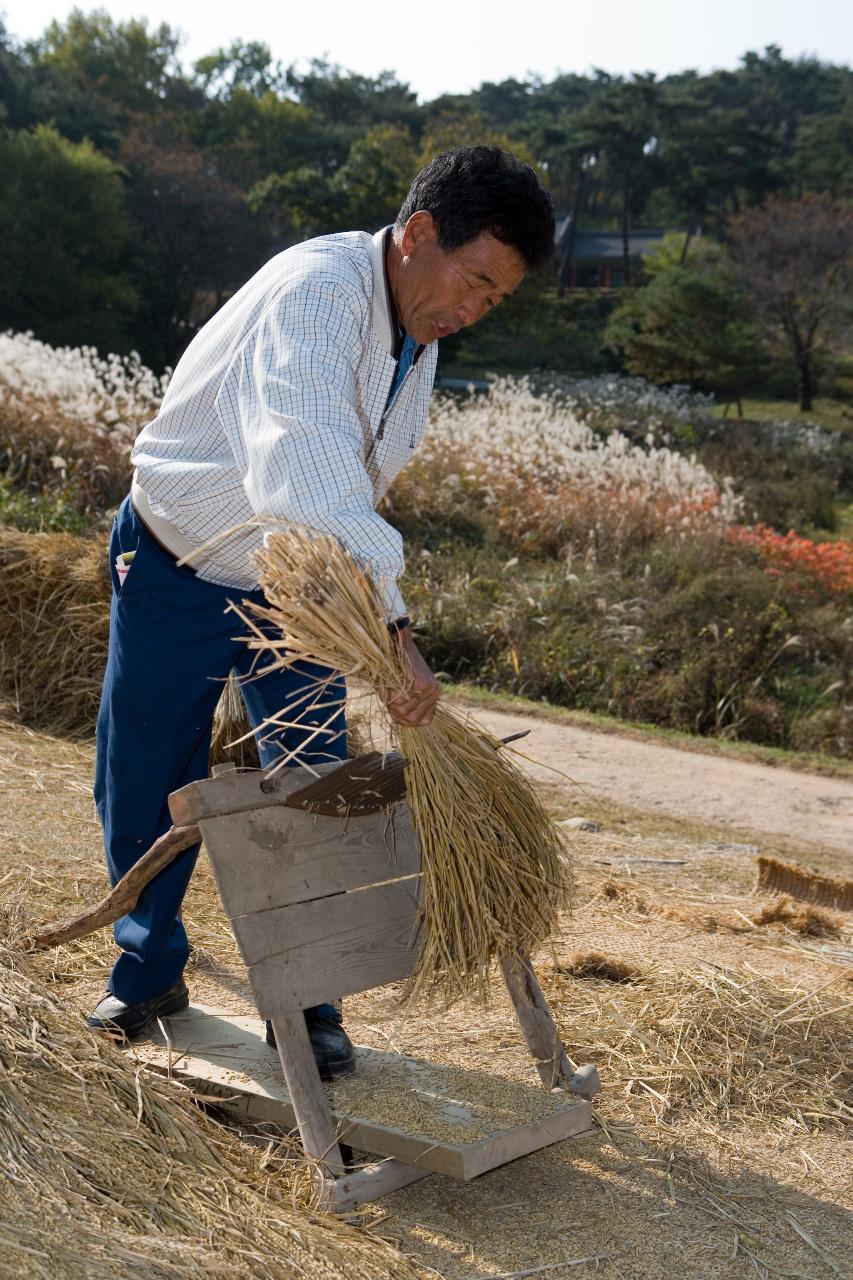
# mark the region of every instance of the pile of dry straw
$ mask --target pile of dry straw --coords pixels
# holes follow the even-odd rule
[[[49,988],[27,971],[11,947],[0,941],[0,1273],[22,1280],[118,1280],[131,1275],[157,1280],[223,1276],[231,1280],[311,1280],[416,1280],[417,1273],[396,1250],[342,1222],[297,1208],[287,1194],[289,1182],[264,1168],[260,1148],[250,1152],[254,1167],[247,1168],[247,1147],[199,1113],[174,1086],[142,1073],[108,1043],[90,1034],[79,1015],[63,1008]]]
[[[386,729],[407,760],[407,791],[422,852],[423,872],[421,947],[417,965],[407,988],[408,999],[437,994],[447,1000],[466,994],[485,995],[491,962],[504,954],[529,952],[552,932],[558,911],[567,901],[563,842],[529,783],[493,737],[457,711],[440,702],[431,726],[412,729],[388,723]],[[253,647],[259,651],[257,672],[309,662],[326,666],[383,698],[405,689],[411,674],[403,649],[386,627],[376,585],[335,540],[295,531],[272,534],[257,560],[268,607],[239,611],[251,630]],[[284,712],[276,722],[299,717],[330,703],[320,680],[310,705]]]
[[[0,693],[25,723],[59,733],[89,736],[94,732],[108,648],[111,585],[105,536],[82,537],[60,533],[30,533],[0,528]],[[228,744],[248,729],[248,719],[234,678],[227,682],[215,717],[211,764],[228,758],[243,767],[258,767],[257,747],[252,737],[231,748]]]
[[[0,668],[3,693],[26,723],[72,733],[91,733],[94,727],[107,653],[111,583],[103,537],[81,538],[71,534],[51,533],[32,534],[4,528],[0,532]]]

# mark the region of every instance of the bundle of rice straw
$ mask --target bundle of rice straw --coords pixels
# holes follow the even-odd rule
[[[492,736],[457,711],[440,702],[431,725],[413,729],[388,723],[388,734],[407,760],[407,793],[423,854],[422,948],[404,999],[440,994],[446,1002],[468,993],[485,997],[491,962],[504,955],[529,952],[548,936],[568,895],[561,837],[529,783]],[[376,585],[335,540],[298,530],[270,535],[267,548],[256,557],[268,608],[245,605],[238,612],[251,629],[251,645],[264,655],[255,668],[257,673],[307,662],[325,665],[378,694],[381,701],[406,688],[411,675],[403,650],[386,626]],[[324,690],[318,686],[311,708],[323,707]]]
[[[146,1075],[109,1043],[89,1033],[80,1016],[61,1006],[47,985],[36,978],[5,943],[0,943],[0,1275],[28,1280],[118,1280],[134,1275],[149,1280],[184,1280],[221,1276],[238,1280],[417,1280],[418,1273],[394,1248],[344,1222],[295,1208],[285,1181],[264,1165],[261,1150],[249,1147],[198,1112],[176,1086]]]

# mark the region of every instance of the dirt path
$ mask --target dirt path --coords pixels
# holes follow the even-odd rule
[[[539,782],[559,782],[555,768],[569,775],[586,793],[612,798],[627,806],[727,825],[735,830],[791,836],[843,850],[853,850],[853,783],[806,773],[688,751],[631,738],[478,707],[471,709],[476,718],[498,737],[530,728],[531,734],[518,748],[540,763],[524,760],[517,761]]]

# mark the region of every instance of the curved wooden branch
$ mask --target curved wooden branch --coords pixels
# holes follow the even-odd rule
[[[181,853],[200,840],[201,834],[197,824],[171,828],[154,843],[140,859],[117,883],[108,895],[94,906],[81,913],[40,927],[23,940],[27,948],[48,948],[86,936],[117,920],[135,907],[142,892],[152,879]]]

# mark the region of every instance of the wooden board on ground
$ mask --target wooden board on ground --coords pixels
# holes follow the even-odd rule
[[[465,1180],[592,1127],[590,1103],[565,1093],[550,1093],[488,1073],[447,1067],[391,1053],[358,1047],[358,1071],[326,1088],[339,1139],[359,1151],[397,1158],[424,1169]],[[150,1040],[134,1043],[127,1052],[154,1069],[169,1074],[204,1097],[220,1099],[223,1106],[249,1119],[271,1122],[289,1130],[296,1124],[276,1051],[265,1044],[263,1021],[204,1006],[193,1006],[184,1013],[162,1020],[168,1034],[168,1045],[159,1031]]]

